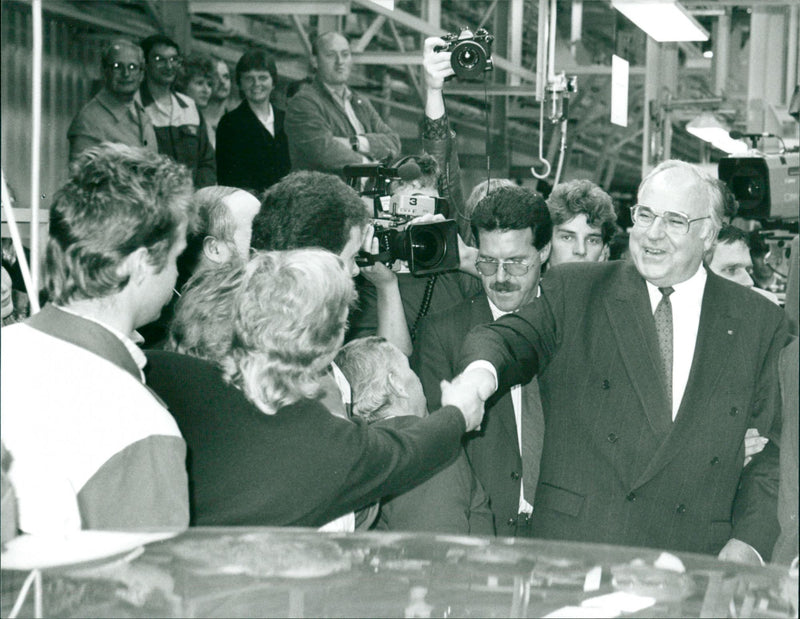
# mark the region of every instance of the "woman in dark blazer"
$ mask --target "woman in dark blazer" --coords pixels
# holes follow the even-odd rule
[[[284,113],[274,108],[270,102],[270,97],[277,79],[277,72],[274,59],[262,50],[252,50],[245,53],[238,62],[235,69],[235,79],[243,101],[239,106],[222,117],[217,128],[216,144],[217,177],[220,184],[253,191],[259,194],[279,180],[290,171],[288,144],[284,129]]]

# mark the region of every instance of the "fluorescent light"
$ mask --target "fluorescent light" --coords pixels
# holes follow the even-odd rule
[[[710,143],[715,147],[730,154],[747,152],[748,148],[747,144],[740,140],[735,140],[730,137],[729,132],[730,128],[719,120],[716,115],[710,112],[704,112],[688,123],[687,122],[686,128],[688,132],[705,141]]]
[[[677,0],[611,0],[614,7],[631,21],[655,40],[659,42],[690,41],[708,41],[709,34],[689,13]]]

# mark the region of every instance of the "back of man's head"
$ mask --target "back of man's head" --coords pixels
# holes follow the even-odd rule
[[[601,231],[603,244],[608,244],[615,233],[616,215],[611,197],[600,187],[591,181],[584,179],[577,179],[556,185],[547,200],[547,205],[554,225],[560,225],[568,222],[580,214],[584,214],[588,225]]]
[[[552,222],[544,200],[537,192],[521,187],[501,187],[488,194],[477,205],[472,213],[471,224],[472,230],[479,247],[480,245],[480,231],[521,230],[528,228],[532,230],[534,247],[538,250],[543,249],[552,239]]]
[[[408,366],[408,359],[398,348],[379,335],[355,339],[344,346],[337,354],[335,362],[347,379],[351,388],[353,404],[353,415],[369,423],[388,417],[398,415],[413,415],[424,416],[427,411],[422,392],[421,383]],[[415,381],[417,385],[409,385],[410,381]]]
[[[131,278],[119,269],[127,257],[141,247],[147,250],[149,262],[160,270],[165,266],[170,249],[178,240],[189,213],[188,207],[192,190],[191,175],[185,167],[165,156],[118,144],[105,143],[86,151],[73,163],[70,180],[56,193],[50,212],[49,234],[44,265],[45,286],[52,302],[64,304],[79,300],[107,297],[121,291]]]
[[[302,171],[290,174],[268,189],[263,197],[260,211],[253,221],[252,248],[262,250],[282,250],[321,247],[339,255],[349,241],[351,228],[367,226],[369,219],[367,210],[359,195],[336,176],[315,172]]]
[[[221,243],[232,243],[235,230],[235,223],[229,209],[224,200],[240,190],[234,187],[215,185],[196,190],[192,198],[192,206],[196,216],[194,224],[187,237],[187,247],[179,259],[179,283],[185,283],[197,269],[203,261],[203,248],[206,238],[210,237]]]

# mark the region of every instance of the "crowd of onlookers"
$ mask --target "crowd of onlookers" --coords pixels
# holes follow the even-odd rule
[[[12,294],[13,253],[3,254],[3,326],[2,347],[3,534],[46,534],[83,529],[181,528],[190,525],[289,525],[344,531],[369,528],[577,540],[703,552],[739,562],[790,561],[797,553],[797,362],[797,316],[787,316],[770,293],[754,287],[751,236],[730,224],[737,203],[726,187],[690,163],[665,161],[642,179],[624,244],[611,196],[587,179],[557,184],[547,197],[503,178],[482,182],[465,198],[454,132],[447,117],[442,89],[453,68],[437,37],[425,41],[422,152],[399,160],[401,140],[365,98],[348,88],[352,59],[347,38],[334,32],[320,34],[312,48],[313,79],[302,84],[281,111],[270,100],[278,78],[274,59],[260,49],[244,53],[230,79],[227,64],[195,55],[184,58],[175,42],[162,35],[110,42],[102,57],[104,85],[69,127],[71,177],[54,197],[43,269],[43,309],[27,319]],[[380,250],[364,199],[340,177],[345,164],[413,163],[415,173],[391,180],[391,195],[436,197],[437,212],[410,225],[453,219],[459,232],[459,268],[419,277],[402,265],[367,259]],[[240,96],[239,106],[227,109],[232,81]],[[796,270],[787,297],[797,295]]]

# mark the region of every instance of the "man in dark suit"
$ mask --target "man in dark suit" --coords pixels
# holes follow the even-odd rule
[[[472,227],[479,249],[476,265],[483,285],[483,292],[447,311],[430,316],[421,325],[412,356],[412,366],[420,377],[431,410],[438,408],[440,399],[439,380],[456,374],[463,339],[473,326],[487,323],[534,300],[537,296],[541,265],[549,257],[552,228],[550,215],[543,199],[532,191],[517,187],[503,187],[492,192],[478,204],[472,215]],[[489,497],[497,534],[505,536],[529,536],[544,430],[544,423],[537,381],[533,378],[525,385],[515,385],[510,392],[499,393],[487,402],[484,422],[480,431],[469,435],[465,446],[470,463]]]
[[[786,340],[786,320],[779,308],[760,296],[701,268],[703,254],[712,244],[721,224],[722,198],[712,178],[688,163],[668,160],[651,172],[640,185],[630,238],[631,262],[565,265],[553,269],[543,281],[541,298],[516,313],[474,330],[465,342],[461,357],[466,376],[481,399],[538,375],[547,427],[533,525],[537,537],[657,547],[718,554],[722,559],[752,562],[768,558],[777,533],[776,503],[778,402],[777,357]],[[743,437],[751,424],[773,441],[743,470]]]

